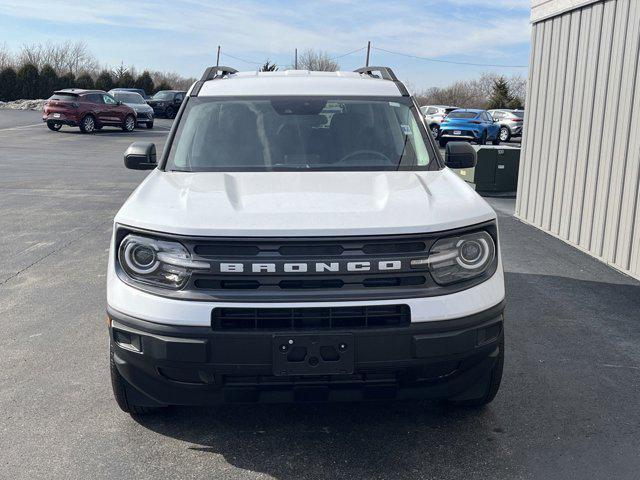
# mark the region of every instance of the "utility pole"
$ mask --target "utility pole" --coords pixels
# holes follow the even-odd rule
[[[217,48],[217,52],[216,67],[219,67],[220,54],[221,48],[219,45]]]
[[[369,66],[370,58],[371,43],[372,42],[368,41],[367,48],[366,58],[366,62],[365,66],[367,67]]]
[[[294,69],[297,70],[298,68],[298,52],[297,48],[295,48],[294,63]]]

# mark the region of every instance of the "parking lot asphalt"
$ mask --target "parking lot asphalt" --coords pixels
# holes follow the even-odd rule
[[[112,219],[118,208],[147,173],[125,170],[121,154],[132,141],[155,141],[160,151],[170,122],[159,119],[156,129],[126,133],[110,128],[90,136],[66,127],[56,134],[40,124],[37,112],[0,112],[0,350],[2,357],[0,380],[0,478],[148,478],[283,479],[584,479],[637,478],[640,470],[640,284],[575,249],[513,218],[513,199],[489,199],[499,215],[507,288],[506,335],[507,353],[502,387],[494,403],[480,411],[449,408],[428,402],[318,405],[228,406],[217,408],[173,408],[163,414],[135,419],[119,411],[112,397],[108,369],[108,338],[105,323],[105,274]]]

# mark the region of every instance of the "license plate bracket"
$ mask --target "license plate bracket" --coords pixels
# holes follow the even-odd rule
[[[272,336],[273,366],[274,376],[351,374],[354,372],[355,356],[354,336],[350,334],[297,334],[279,333]]]
[[[55,118],[60,118],[61,114],[60,116],[60,113],[54,113],[53,116]]]
[[[454,130],[454,135],[461,135],[462,132],[459,130]]]

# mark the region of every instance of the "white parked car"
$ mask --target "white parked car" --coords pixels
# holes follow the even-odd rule
[[[414,101],[390,69],[383,66],[336,73],[293,71],[239,73],[227,67],[212,67],[191,87],[157,164],[154,144],[134,143],[125,154],[125,166],[134,169],[153,169],[116,214],[109,258],[107,292],[112,381],[116,402],[127,412],[142,413],[171,404],[206,405],[227,402],[339,401],[402,398],[441,398],[458,405],[479,406],[492,401],[500,385],[504,355],[503,316],[505,292],[495,211],[448,167],[467,168],[475,165],[475,150],[466,142],[449,143],[444,162]]]
[[[434,137],[437,137],[439,132],[440,126],[446,116],[453,111],[458,109],[459,107],[439,105],[429,105],[420,107],[420,111],[424,114],[426,124],[431,131]]]

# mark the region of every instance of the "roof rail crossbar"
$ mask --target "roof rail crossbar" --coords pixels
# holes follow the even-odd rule
[[[356,69],[354,72],[368,75],[375,78],[381,78],[385,80],[393,81],[396,85],[402,96],[408,97],[410,95],[404,84],[398,79],[392,69],[388,67],[378,66],[373,66],[369,67],[364,67]],[[378,76],[373,72],[378,72],[379,74]]]
[[[190,96],[193,97],[197,96],[204,82],[218,78],[222,78],[229,75],[237,73],[237,70],[233,68],[224,66],[214,66],[212,67],[208,67],[203,74],[200,80],[196,82],[191,92]]]
[[[205,71],[200,81],[205,81],[212,80],[216,78],[221,78],[228,75],[237,73],[237,70],[233,68],[225,66],[219,66],[215,67],[208,67]]]
[[[394,81],[399,81],[392,69],[388,67],[380,66],[372,66],[370,67],[365,67],[359,68],[354,71],[357,73],[362,73],[370,76],[377,77],[373,72],[377,72],[380,74],[380,78],[387,80]]]

